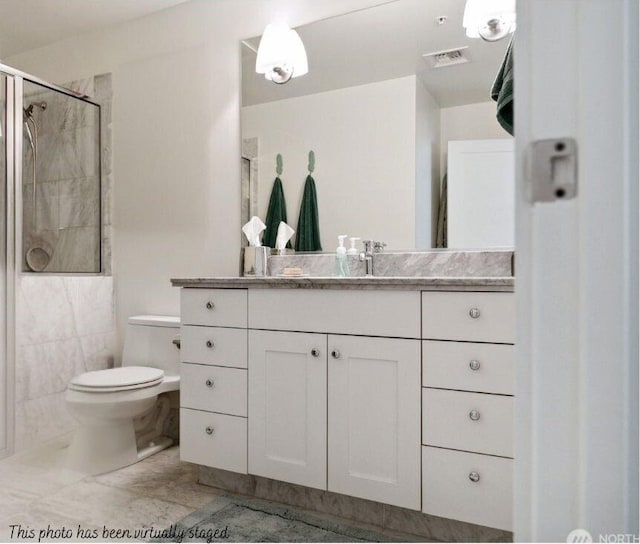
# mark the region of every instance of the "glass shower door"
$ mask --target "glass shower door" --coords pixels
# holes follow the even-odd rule
[[[23,88],[22,107],[22,259],[20,265],[23,272],[34,273],[101,273],[100,107],[96,104],[25,79]]]

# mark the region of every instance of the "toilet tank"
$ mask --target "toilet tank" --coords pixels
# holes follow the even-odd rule
[[[126,329],[122,360],[122,366],[145,366],[158,368],[164,370],[166,375],[179,375],[180,352],[177,345],[172,342],[179,337],[180,327],[180,317],[142,315],[129,317]]]

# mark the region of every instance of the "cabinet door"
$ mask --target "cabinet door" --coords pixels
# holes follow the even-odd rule
[[[319,334],[249,330],[249,472],[256,475],[326,490],[326,420],[327,397],[326,371],[327,367],[326,336]]]
[[[328,336],[328,490],[417,510],[420,510],[420,343],[416,340],[338,336]]]

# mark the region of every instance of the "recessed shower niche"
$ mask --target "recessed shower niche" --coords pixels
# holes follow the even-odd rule
[[[25,81],[23,94],[22,183],[22,272],[49,273],[101,273],[101,229],[100,106],[84,98],[76,97],[30,81]]]

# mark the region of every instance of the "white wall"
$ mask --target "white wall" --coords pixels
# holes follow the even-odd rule
[[[321,240],[324,251],[333,251],[337,245],[337,235],[342,234],[385,241],[390,248],[412,248],[415,244],[415,203],[416,149],[415,109],[416,77],[411,76],[402,78],[282,100],[242,108],[242,138],[259,138],[258,214],[265,219],[275,174],[275,158],[277,153],[282,153],[284,166],[282,178],[287,206],[288,222],[295,230],[307,171],[309,149],[313,149],[316,156],[316,169],[313,174],[317,189]]]
[[[440,108],[420,79],[416,78],[416,120],[415,127],[416,179],[415,210],[416,221],[415,230],[415,248],[430,248],[435,246],[440,189]],[[410,249],[414,246],[406,246]]]
[[[440,167],[442,176],[447,170],[447,145],[449,141],[459,140],[503,139],[512,137],[499,125],[496,119],[496,103],[492,101],[478,103],[441,109]]]
[[[55,83],[112,71],[114,90],[113,117],[114,160],[114,271],[118,322],[121,335],[127,316],[139,313],[177,314],[179,310],[178,290],[170,287],[169,277],[237,274],[240,242],[240,134],[239,130],[240,40],[261,33],[268,21],[280,17],[295,25],[375,4],[377,0],[215,0],[195,0],[131,22],[73,38],[52,45],[5,59],[6,63]]]

